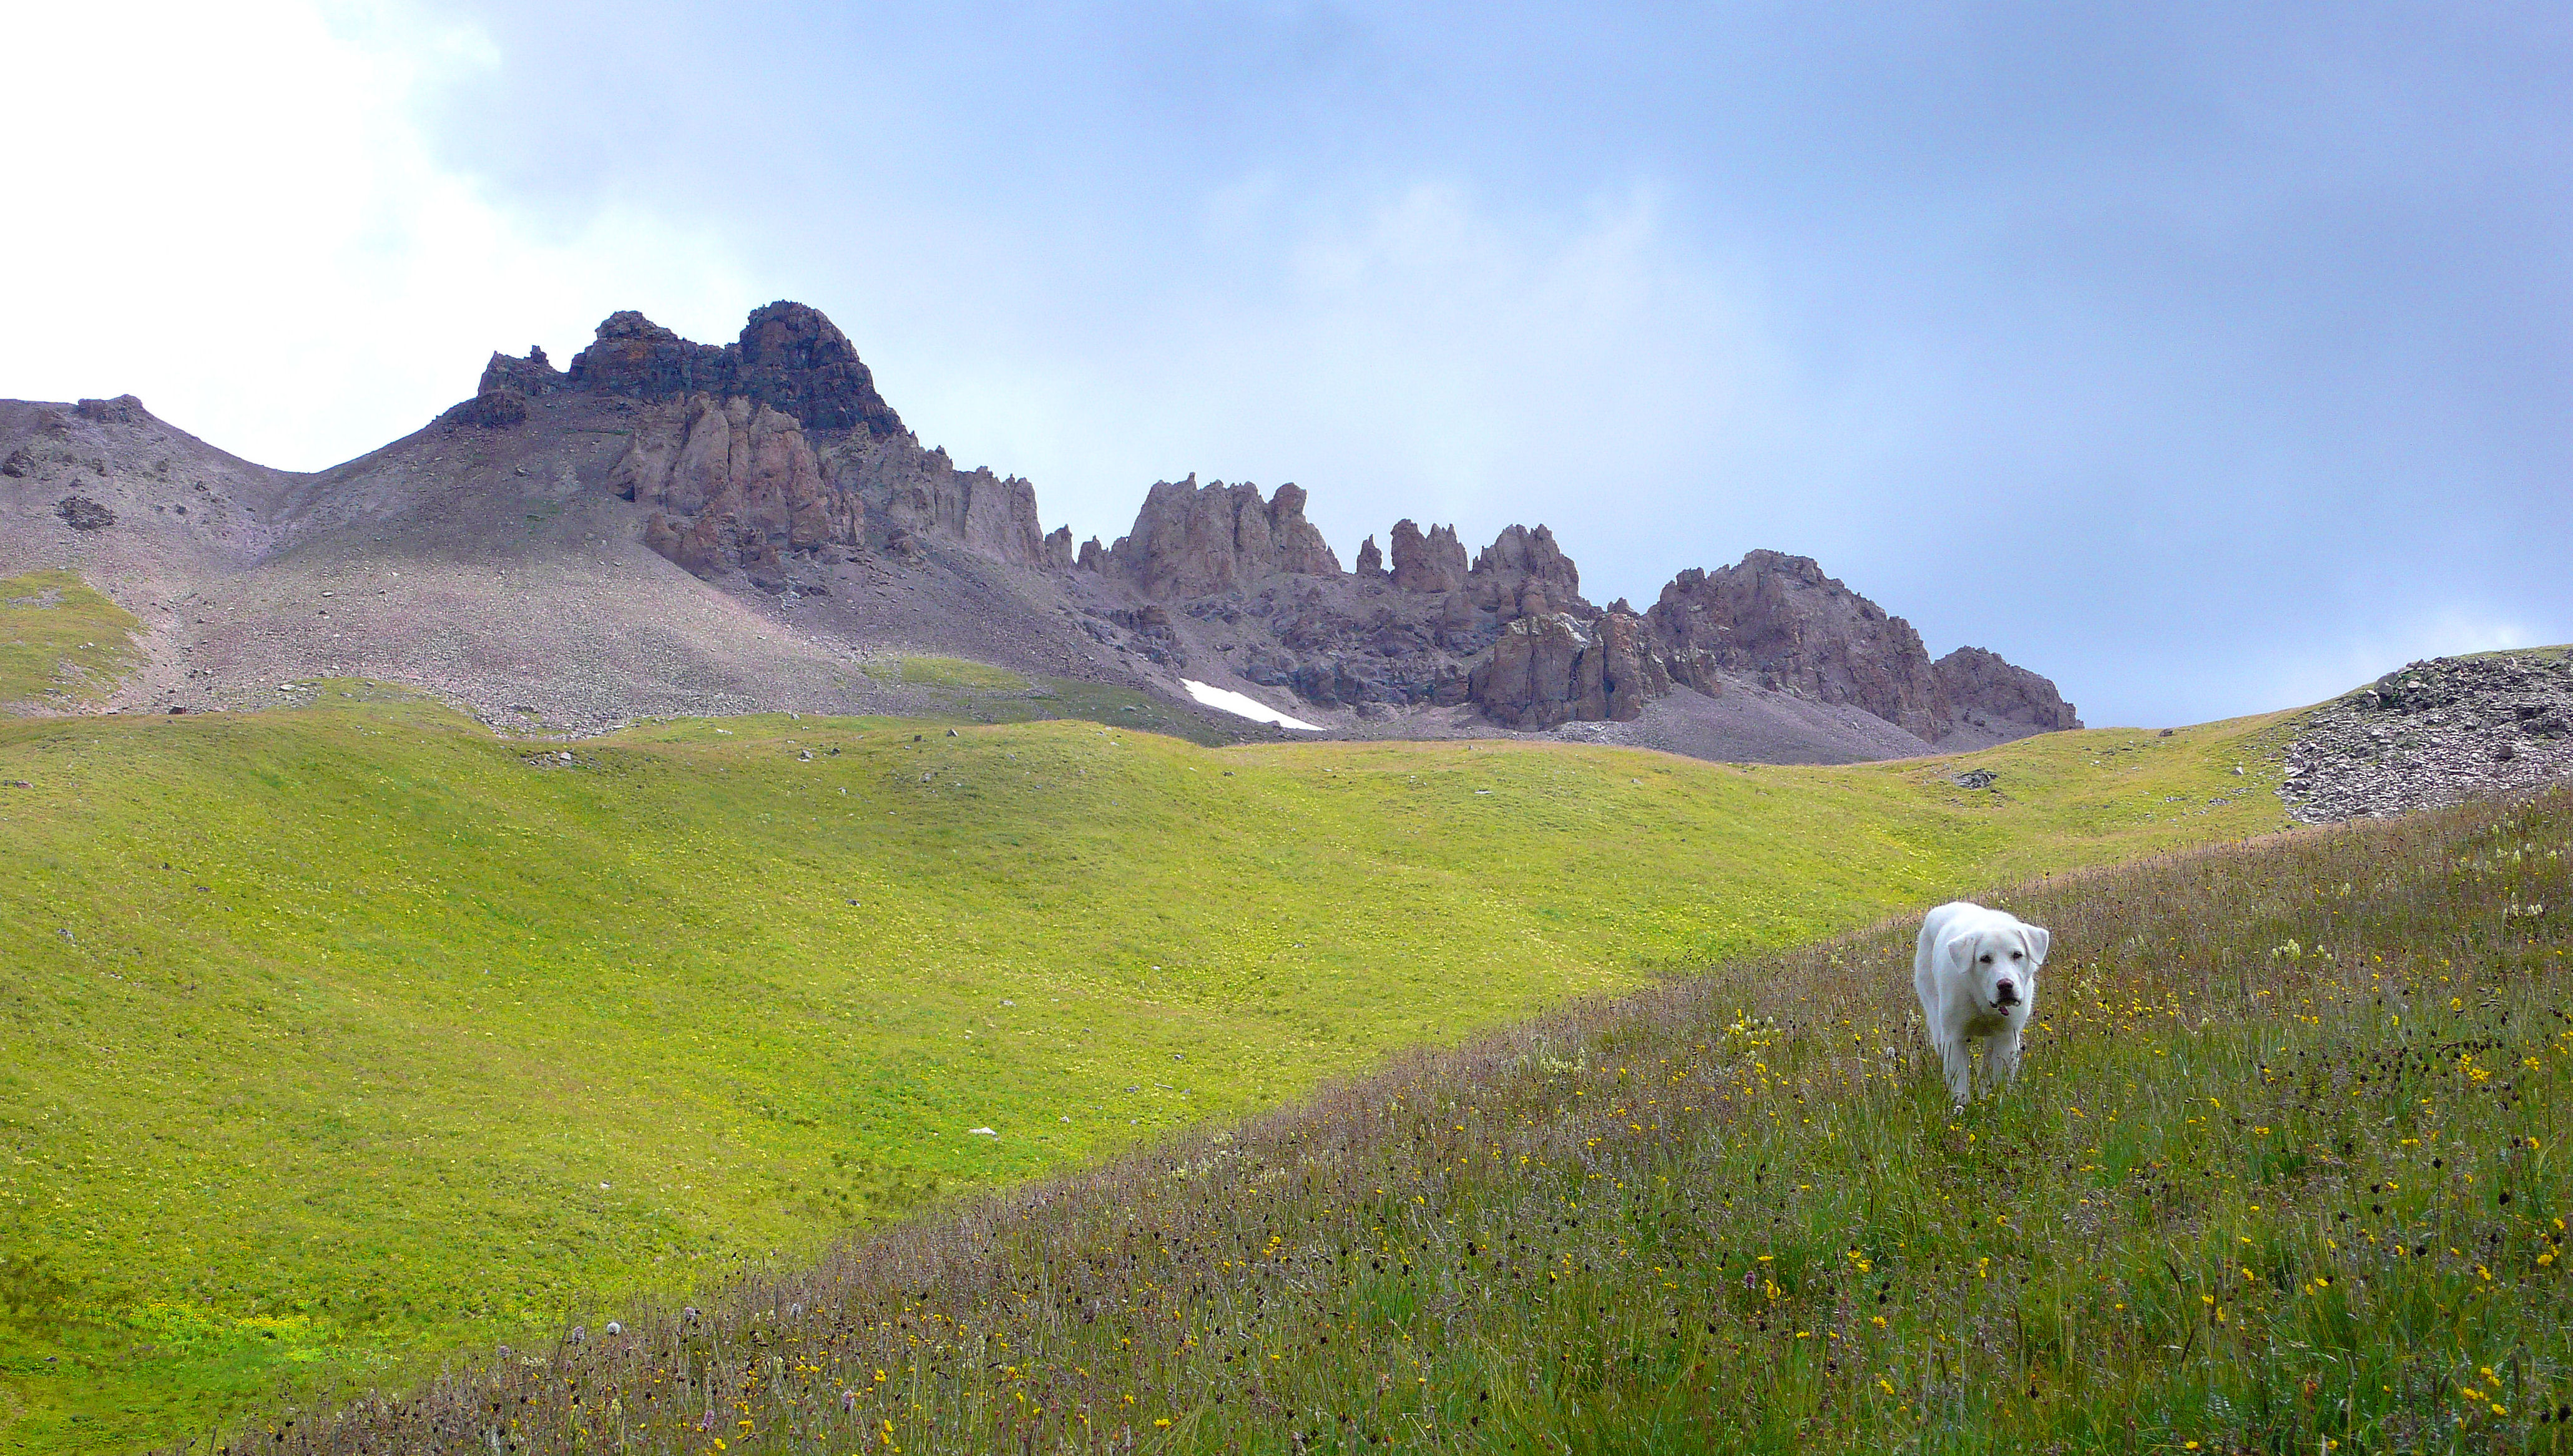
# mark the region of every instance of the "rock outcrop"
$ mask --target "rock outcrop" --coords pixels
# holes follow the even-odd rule
[[[1933,663],[1934,677],[1958,721],[1978,729],[2014,736],[2082,727],[2073,705],[2066,702],[2052,680],[2013,664],[1985,649],[1966,645]]]
[[[495,353],[485,366],[476,394],[443,417],[450,426],[508,430],[526,423],[532,402],[566,389],[637,400],[630,442],[607,476],[612,492],[656,508],[644,527],[646,544],[698,574],[712,576],[737,567],[771,589],[787,584],[786,566],[799,555],[825,563],[867,550],[915,562],[925,541],[941,541],[1013,565],[1068,570],[1075,564],[1068,529],[1049,538],[1038,519],[1033,487],[1023,478],[958,469],[943,450],[923,448],[881,397],[849,341],[818,310],[782,301],[753,312],[737,342],[720,347],[692,343],[630,311],[610,316],[567,370],[556,370],[539,347],[522,359]]]
[[[783,300],[753,312],[736,343],[720,347],[692,343],[632,311],[616,313],[599,326],[593,343],[574,358],[564,384],[650,400],[677,398],[700,392],[719,398],[741,396],[794,416],[809,429],[859,429],[881,437],[907,434],[896,412],[877,394],[870,372],[844,335],[816,309]],[[533,373],[532,368],[508,367],[505,374]],[[485,383],[493,381],[493,368],[485,368]]]
[[[645,528],[646,545],[701,576],[736,564],[762,585],[777,577],[787,554],[863,543],[864,505],[852,491],[829,489],[801,424],[794,416],[738,395],[722,401],[696,393],[677,411],[661,412],[640,429],[609,474],[608,488],[619,497],[656,507]]]
[[[2532,789],[2573,774],[2573,660],[2555,652],[2530,652],[2477,658],[2445,658],[2415,662],[2310,713],[2285,753],[2284,779],[2277,790],[2289,815],[2307,824],[2396,814],[2492,794]]]
[[[110,508],[95,500],[83,495],[70,495],[57,502],[55,514],[75,530],[89,531],[98,530],[115,523],[116,515]]]
[[[532,346],[526,358],[520,359],[495,352],[488,361],[477,386],[477,396],[512,390],[522,396],[535,396],[549,393],[566,385],[565,374],[553,367],[541,346]]]
[[[1122,576],[1148,599],[1175,600],[1230,591],[1282,574],[1340,576],[1340,563],[1317,531],[1303,516],[1306,493],[1291,483],[1280,487],[1274,500],[1265,500],[1257,484],[1216,481],[1201,487],[1193,474],[1184,480],[1157,482],[1148,493],[1132,531],[1106,552],[1106,568]]]
[[[1391,579],[1396,588],[1417,593],[1442,595],[1464,587],[1469,570],[1465,553],[1452,525],[1435,525],[1425,534],[1408,518],[1396,522],[1390,534]]]
[[[1019,476],[998,476],[987,468],[959,470],[943,449],[922,450],[911,436],[878,436],[853,430],[823,451],[824,472],[838,489],[863,499],[872,519],[880,524],[885,544],[900,552],[911,537],[930,537],[951,541],[989,559],[1025,566],[1048,565],[1048,554],[1032,483]]]
[[[1717,670],[1749,674],[1768,687],[1791,691],[1821,703],[1854,705],[1933,743],[1952,730],[1956,719],[1916,630],[1824,573],[1812,559],[1756,549],[1731,568],[1683,571],[1666,586],[1647,616],[1679,679],[1703,688]]]
[[[1647,700],[1670,691],[1673,683],[1653,646],[1644,620],[1626,613],[1605,613],[1586,625],[1568,613],[1533,613],[1519,617],[1500,633],[1487,659],[1471,672],[1469,696],[1493,720],[1518,729],[1545,729],[1571,721],[1633,721],[1641,716]]]

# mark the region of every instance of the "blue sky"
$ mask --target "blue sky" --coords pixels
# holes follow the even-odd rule
[[[1971,641],[2053,675],[2093,723],[2176,723],[2310,700],[2417,655],[2573,638],[2573,14],[2558,6],[1574,6],[411,4],[252,0],[213,20],[173,5],[151,23],[42,16],[43,78],[0,99],[0,121],[41,155],[16,194],[55,200],[0,241],[11,276],[45,281],[0,301],[0,395],[138,392],[164,416],[256,459],[313,468],[409,430],[466,391],[485,352],[539,342],[564,360],[618,307],[721,341],[757,303],[795,297],[832,315],[924,440],[1036,482],[1046,521],[1113,538],[1156,477],[1297,480],[1342,558],[1399,516],[1454,521],[1472,542],[1516,520],[1552,524],[1602,602],[1763,546],[1810,555],[1947,648]]]

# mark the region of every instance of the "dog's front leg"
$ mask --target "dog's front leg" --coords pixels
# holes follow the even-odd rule
[[[1947,1083],[1955,1103],[1962,1107],[1972,1099],[1972,1068],[1967,1038],[1951,1037],[1939,1043],[1938,1050],[1942,1059]]]
[[[1988,1040],[1985,1060],[1990,1081],[1997,1088],[2015,1083],[2021,1057],[2022,1037],[2019,1029],[2011,1029]]]

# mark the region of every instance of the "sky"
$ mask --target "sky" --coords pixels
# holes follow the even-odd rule
[[[0,249],[0,397],[138,394],[162,417],[262,463],[315,469],[409,432],[469,391],[487,354],[540,344],[562,364],[618,309],[721,343],[758,304],[791,297],[832,316],[923,442],[1035,482],[1045,522],[1114,540],[1157,478],[1295,481],[1342,561],[1400,517],[1455,524],[1471,548],[1514,521],[1552,525],[1594,599],[1647,605],[1672,574],[1765,547],[1807,556],[1919,629],[1933,654],[1973,643],[2052,676],[2091,724],[2177,724],[2313,701],[2418,656],[2573,640],[2573,11],[2559,5],[1585,5],[545,3],[541,0],[228,0],[227,5],[21,6],[0,125],[18,143]]]

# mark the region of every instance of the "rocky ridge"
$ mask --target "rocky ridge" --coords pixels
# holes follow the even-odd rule
[[[1189,478],[1153,485],[1130,531],[1110,545],[1043,528],[1029,481],[961,467],[906,429],[847,339],[816,310],[783,301],[755,311],[733,344],[696,345],[632,312],[610,316],[564,370],[537,350],[490,357],[475,392],[415,435],[315,476],[269,471],[205,451],[128,399],[12,407],[0,436],[0,506],[51,529],[1,557],[182,562],[200,627],[223,628],[223,611],[253,611],[271,626],[229,633],[216,671],[204,633],[169,699],[200,677],[248,685],[309,672],[367,672],[509,704],[580,692],[524,712],[578,726],[637,712],[733,710],[795,681],[795,707],[876,701],[833,656],[913,649],[1142,688],[1183,703],[1182,677],[1248,692],[1342,732],[1426,734],[1625,725],[1638,742],[1690,752],[1844,762],[2079,725],[2049,681],[1972,647],[1931,663],[1914,631],[1802,558],[1756,551],[1735,566],[1681,574],[1648,612],[1584,599],[1578,569],[1546,526],[1510,525],[1471,555],[1453,526],[1403,520],[1362,544],[1348,569],[1306,517],[1304,490]],[[166,486],[193,449],[236,488],[188,499]],[[345,596],[368,571],[372,596],[411,598],[411,617],[373,625]],[[716,590],[712,599],[621,559],[627,541]],[[540,582],[553,593],[497,630],[476,624]],[[547,687],[547,663],[582,640],[597,647]]]
[[[2286,751],[2280,796],[2290,816],[2306,824],[2397,814],[2497,793],[2534,789],[2573,772],[2573,656],[2554,650],[2416,661],[2309,713]]]

